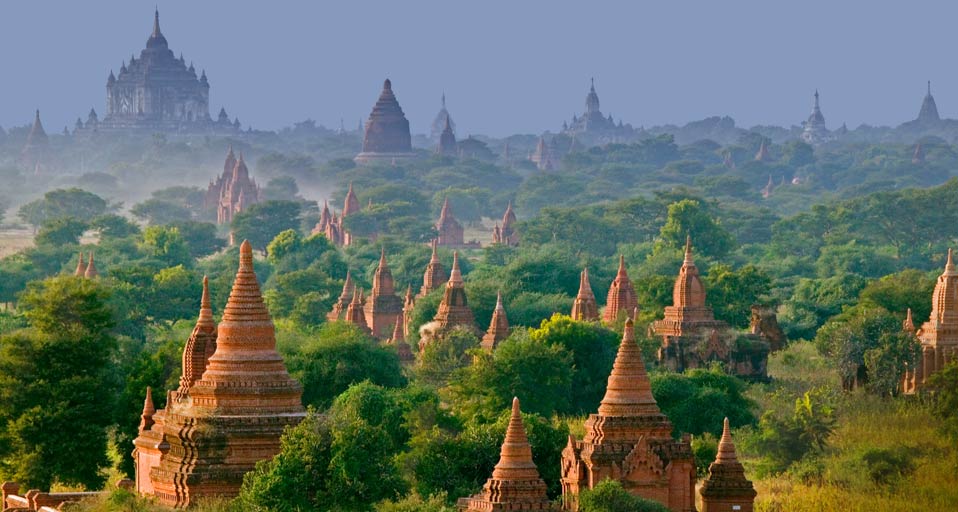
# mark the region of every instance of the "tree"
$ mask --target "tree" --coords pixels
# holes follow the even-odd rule
[[[130,211],[132,215],[142,220],[146,221],[151,225],[162,225],[192,220],[192,212],[186,207],[176,202],[152,198],[144,201],[133,206]]]
[[[186,269],[183,265],[162,269],[153,276],[150,292],[150,301],[149,314],[156,321],[173,321],[194,318],[199,310],[199,302],[201,286],[200,276],[196,272]]]
[[[214,224],[206,222],[184,221],[173,222],[171,227],[175,227],[188,248],[191,258],[198,259],[215,253],[222,249],[226,244],[225,240],[217,236],[217,230]]]
[[[82,221],[73,217],[60,217],[45,221],[41,227],[35,238],[36,245],[58,246],[78,244],[80,238],[89,227],[88,223]]]
[[[101,239],[110,238],[124,238],[140,234],[141,231],[139,226],[122,216],[114,214],[104,214],[93,219],[90,223],[90,228],[98,232]]]
[[[0,421],[0,471],[4,479],[18,481],[30,487],[47,489],[54,481],[99,489],[104,479],[103,468],[108,466],[106,428],[109,423],[114,391],[109,370],[116,343],[108,332],[113,326],[112,314],[107,304],[108,292],[98,281],[62,276],[30,284],[20,303],[31,328],[0,337]]]
[[[473,331],[467,328],[458,327],[437,337],[425,346],[419,355],[414,371],[417,379],[432,386],[439,387],[444,385],[453,371],[469,364],[471,359],[468,350],[479,346],[479,340]]]
[[[755,449],[764,455],[762,464],[758,466],[760,474],[778,473],[784,470],[810,452],[823,450],[836,422],[832,400],[824,389],[812,389],[796,399],[791,415],[783,418],[771,410],[764,412],[759,424]]]
[[[660,241],[665,247],[680,248],[684,247],[687,236],[690,236],[696,251],[708,257],[718,259],[724,257],[732,246],[732,240],[727,231],[713,219],[707,209],[700,201],[691,199],[683,199],[669,205],[667,218],[659,233]]]
[[[653,394],[662,412],[672,420],[674,426],[673,435],[677,436],[683,433],[688,433],[696,436],[706,433],[720,437],[723,426],[723,419],[729,417],[731,425],[738,426],[754,424],[757,420],[752,412],[755,404],[744,396],[747,387],[740,379],[726,374],[719,368],[689,370],[681,374],[669,372],[654,372],[651,377],[651,386]]]
[[[178,228],[165,226],[150,226],[143,233],[140,246],[148,255],[170,266],[182,265],[186,267],[191,267],[193,262],[186,243],[182,237]]]
[[[93,193],[76,188],[58,189],[47,192],[42,199],[35,200],[20,207],[18,215],[23,221],[37,228],[48,220],[64,217],[74,217],[78,219],[91,219],[105,213],[108,208],[106,201]]]
[[[727,322],[735,327],[742,328],[748,327],[751,317],[751,305],[762,302],[771,290],[771,278],[763,271],[750,263],[734,271],[730,266],[722,264],[712,265],[705,277],[705,284],[707,292],[707,303],[713,308],[716,318]]]
[[[249,240],[254,247],[265,250],[268,243],[279,233],[288,229],[298,229],[300,221],[301,209],[301,204],[293,201],[280,201],[274,200],[254,204],[234,216],[231,227],[237,240]]]
[[[932,409],[934,415],[942,421],[942,430],[954,439],[958,441],[958,362],[953,362],[931,375],[927,382],[929,390],[933,392],[934,399]]]
[[[335,398],[352,385],[365,381],[378,385],[391,388],[404,386],[406,382],[396,354],[388,348],[378,345],[376,341],[363,334],[356,326],[345,322],[330,322],[322,326],[316,336],[310,337],[306,343],[293,352],[284,354],[291,375],[304,385],[303,403],[322,409],[329,406]]]
[[[509,407],[513,397],[523,397],[526,411],[549,417],[555,414],[566,414],[572,412],[568,398],[572,393],[573,362],[571,353],[563,347],[529,339],[525,332],[521,331],[501,343],[495,351],[489,352],[480,349],[474,350],[472,364],[454,371],[447,390],[454,408],[465,418],[479,417],[488,421],[501,415],[501,411]]]
[[[297,197],[299,190],[295,178],[288,176],[279,176],[269,180],[266,186],[262,189],[261,193],[264,200],[283,200],[296,201],[300,198]]]
[[[669,508],[656,501],[645,499],[631,494],[623,488],[622,484],[615,480],[606,479],[596,485],[591,489],[583,490],[578,497],[580,512],[668,512]]]

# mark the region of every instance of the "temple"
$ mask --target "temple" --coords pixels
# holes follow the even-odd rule
[[[459,266],[458,252],[454,252],[453,264],[443,296],[434,319],[437,324],[437,330],[441,332],[450,330],[456,327],[465,327],[471,330],[476,331],[474,315],[468,304],[462,275]]]
[[[532,450],[523,425],[518,398],[514,398],[509,422],[501,449],[499,460],[481,492],[470,497],[458,499],[457,509],[466,512],[531,511],[546,511],[553,510],[551,502],[548,498],[546,484],[540,476],[532,457]]]
[[[364,305],[366,301],[364,297],[361,289],[355,288],[353,294],[352,299],[347,307],[344,320],[357,326],[360,330],[366,334],[373,334],[367,323],[364,309]]]
[[[460,247],[464,245],[464,230],[462,225],[453,215],[451,211],[448,198],[446,198],[441,209],[440,216],[435,226],[438,233],[438,237],[436,243],[441,246]]]
[[[702,484],[699,492],[702,499],[702,512],[730,512],[734,511],[753,512],[754,500],[757,494],[751,482],[745,477],[743,465],[738,461],[733,441],[730,433],[729,420],[724,418],[723,433],[718,445],[716,460],[708,467],[708,475]]]
[[[50,165],[46,160],[48,158],[49,142],[49,138],[43,127],[40,117],[40,111],[36,110],[34,120],[20,155],[20,164],[22,168],[32,171],[38,175],[42,174],[47,170]]]
[[[529,160],[541,171],[552,171],[559,169],[559,159],[558,152],[552,143],[547,144],[544,137],[540,136],[534,153],[530,156]]]
[[[617,274],[610,286],[602,319],[605,323],[610,324],[617,322],[630,315],[632,315],[634,310],[638,308],[638,299],[627,273],[624,260],[624,256],[620,256],[619,265]]]
[[[366,323],[374,337],[385,340],[389,338],[393,332],[393,328],[402,315],[403,301],[395,292],[394,281],[386,259],[385,249],[382,249],[380,259],[373,280],[372,291],[366,302],[364,309]]]
[[[919,124],[924,126],[931,127],[938,125],[941,120],[934,97],[932,95],[930,81],[927,81],[927,92],[923,99],[918,116],[915,121]]]
[[[260,202],[261,198],[261,190],[254,180],[250,177],[249,171],[242,154],[237,160],[234,154],[232,146],[230,146],[225,160],[222,174],[215,179],[210,181],[205,197],[206,208],[216,208],[218,224],[230,224],[234,216],[253,204]]]
[[[165,409],[155,410],[149,389],[133,454],[136,468],[135,489],[141,494],[155,497],[160,504],[173,507],[188,507],[201,497],[216,496],[232,497],[238,493],[244,476],[259,461],[271,458],[279,451],[280,437],[285,427],[298,424],[306,415],[301,402],[302,386],[288,375],[282,357],[276,352],[274,326],[262,298],[254,269],[251,244],[245,240],[240,247],[240,264],[221,322],[214,323],[205,279],[199,319],[184,349],[182,376],[178,388],[168,392]]]
[[[354,159],[357,163],[362,164],[377,162],[384,162],[388,163],[400,159],[411,158],[415,156],[411,146],[411,138],[409,124],[392,90],[390,80],[386,79],[381,93],[366,123],[362,151]]]
[[[909,394],[917,393],[926,386],[929,377],[954,361],[958,360],[958,272],[953,261],[953,252],[949,248],[944,271],[938,278],[932,297],[932,307],[930,317],[915,333],[921,345],[920,354],[913,368],[907,370],[903,378],[903,392]],[[910,313],[907,320],[911,320]]]
[[[431,125],[431,131],[430,135],[433,140],[438,140],[445,130],[446,125],[448,124],[450,132],[454,134],[455,133],[456,125],[447,109],[446,102],[446,97],[444,92],[441,97],[441,107]]]
[[[819,94],[817,89],[814,94],[814,103],[812,112],[803,124],[802,140],[811,145],[815,146],[820,145],[833,140],[833,135],[826,129],[824,117],[820,109],[819,100]]]
[[[501,223],[496,225],[493,231],[493,243],[511,246],[517,246],[519,240],[518,233],[515,228],[515,223],[517,222],[517,218],[513,210],[511,201],[510,201],[504,214]]]
[[[424,273],[422,286],[417,297],[424,297],[433,291],[442,288],[449,277],[439,259],[437,252],[437,241],[434,239],[431,243],[432,250],[430,260]]]
[[[438,155],[446,157],[457,157],[459,153],[456,139],[450,121],[447,117],[444,127],[440,135],[436,151]]]
[[[502,301],[501,292],[497,292],[497,302],[488,329],[481,340],[480,346],[487,351],[492,351],[504,340],[509,336],[509,325],[505,310]]]
[[[340,295],[334,303],[331,312],[327,314],[326,318],[330,321],[342,320],[346,312],[355,292],[355,287],[352,281],[351,274],[348,269],[347,272],[342,291]]]
[[[198,77],[192,64],[187,65],[182,55],[178,59],[169,48],[167,40],[160,30],[158,10],[154,17],[153,31],[138,59],[134,57],[122,64],[117,76],[111,71],[107,81],[107,100],[106,115],[94,127],[99,130],[130,130],[184,132],[238,131],[238,127],[231,123],[214,123],[209,114],[210,85],[204,70]]]
[[[712,308],[706,305],[706,292],[693,259],[690,237],[686,243],[684,259],[673,288],[673,305],[665,308],[664,319],[653,322],[652,328],[656,336],[662,337],[662,343],[658,351],[658,360],[660,364],[676,372],[681,372],[687,369],[707,367],[713,360],[725,364],[727,371],[741,377],[765,379],[769,345],[760,335],[748,333],[738,334],[726,323],[715,319]]]
[[[640,349],[635,339],[632,319],[627,318],[622,339],[608,382],[606,393],[600,404],[597,414],[591,414],[585,424],[585,437],[580,441],[571,436],[562,454],[561,470],[562,504],[564,510],[578,511],[578,495],[582,490],[590,489],[607,478],[619,481],[628,492],[646,499],[658,501],[674,512],[693,512],[695,508],[694,498],[695,472],[694,460],[688,435],[678,442],[672,438],[672,424],[659,409],[653,396]]]
[[[763,136],[761,144],[759,148],[754,157],[754,161],[761,162],[766,162],[770,160],[767,138],[766,140]]]
[[[571,312],[571,316],[574,320],[585,321],[598,321],[599,317],[598,308],[595,297],[590,284],[588,274],[587,268],[580,273],[580,283],[578,292],[573,304]]]
[[[562,133],[572,136],[574,140],[585,139],[591,144],[607,143],[622,139],[631,137],[634,131],[630,125],[623,125],[620,121],[617,125],[611,115],[606,116],[601,113],[599,98],[595,89],[594,78],[590,83],[590,88],[585,101],[585,112],[580,116],[573,116],[571,122],[564,125]]]

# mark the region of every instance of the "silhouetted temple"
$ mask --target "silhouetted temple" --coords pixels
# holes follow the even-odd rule
[[[214,123],[209,114],[209,101],[210,85],[204,70],[198,77],[192,64],[187,65],[182,55],[178,59],[169,48],[167,40],[160,30],[158,11],[156,11],[152,33],[138,59],[131,56],[130,60],[122,64],[117,76],[111,71],[107,81],[107,106],[106,115],[95,127],[100,130],[135,129],[157,131],[183,131],[190,132],[220,130],[234,131],[239,128],[231,124]]]
[[[456,220],[451,211],[448,198],[446,198],[441,209],[440,216],[435,226],[438,233],[437,244],[443,246],[459,247],[464,245],[464,230],[462,225]]]
[[[814,94],[814,103],[812,112],[803,124],[802,140],[814,146],[822,144],[830,141],[835,137],[826,129],[825,120],[820,108],[818,91],[816,90]]]
[[[133,453],[136,470],[135,486],[138,493],[155,497],[163,506],[186,507],[207,496],[236,496],[244,476],[259,461],[271,458],[279,451],[280,437],[285,427],[298,424],[306,414],[301,402],[302,386],[288,375],[283,361],[275,348],[274,327],[261,295],[253,265],[252,248],[247,240],[240,246],[240,265],[221,321],[218,327],[214,322],[205,279],[199,319],[184,349],[182,375],[178,389],[168,391],[166,409],[155,410],[149,388]]]
[[[366,123],[362,151],[355,157],[355,161],[361,164],[375,162],[389,162],[399,159],[409,158],[415,156],[411,146],[411,138],[409,124],[392,90],[390,80],[386,79],[381,93]]]
[[[50,166],[46,160],[48,156],[49,144],[49,138],[43,127],[40,117],[40,112],[36,109],[35,117],[20,156],[20,165],[25,169],[33,172],[38,175],[44,173]]]
[[[573,116],[571,122],[564,125],[563,133],[570,135],[576,140],[581,138],[593,143],[606,143],[633,136],[634,131],[631,125],[623,125],[620,121],[617,125],[611,115],[606,116],[601,113],[599,98],[595,89],[594,78],[590,83],[590,89],[585,101],[585,112],[580,116]]]
[[[442,156],[449,157],[457,157],[459,152],[456,139],[448,118],[440,135],[436,153]]]
[[[931,126],[937,125],[941,120],[934,97],[932,95],[930,81],[927,81],[927,91],[923,101],[916,121],[922,125]]]
[[[653,323],[654,334],[662,337],[662,343],[658,351],[658,359],[660,364],[676,372],[681,372],[690,368],[704,368],[713,360],[725,364],[728,372],[744,377],[765,379],[769,344],[757,334],[735,332],[727,323],[715,319],[712,308],[706,305],[706,292],[692,257],[691,239],[687,239],[684,260],[673,288],[673,305],[665,307],[664,318]]]
[[[513,210],[511,201],[510,201],[501,221],[501,225],[497,223],[493,231],[493,243],[514,246],[518,245],[519,237],[515,229],[515,225],[517,218]]]
[[[910,394],[920,391],[927,383],[929,377],[954,361],[958,360],[958,272],[953,261],[953,252],[949,248],[944,271],[938,278],[932,297],[932,307],[930,317],[915,333],[921,345],[920,354],[913,368],[907,370],[903,378],[903,391]],[[909,313],[908,320],[912,319]]]
[[[446,98],[444,92],[441,97],[441,108],[432,122],[430,135],[433,140],[438,140],[444,131],[447,123],[449,127],[449,131],[453,134],[455,133],[456,125],[448,111],[446,105]]]
[[[457,504],[459,511],[470,512],[535,511],[545,511],[552,510],[552,504],[548,498],[546,484],[540,476],[532,457],[532,450],[523,425],[518,398],[514,398],[509,422],[501,449],[499,460],[481,492],[470,497],[459,499]]]
[[[672,424],[660,410],[653,396],[640,349],[635,340],[633,320],[627,318],[622,339],[608,383],[606,393],[600,404],[597,414],[591,414],[585,424],[585,437],[580,441],[570,436],[562,455],[561,469],[562,505],[565,510],[578,510],[578,496],[583,490],[590,489],[607,478],[619,481],[628,492],[663,504],[675,512],[694,512],[695,467],[689,437],[677,441],[672,438]]]

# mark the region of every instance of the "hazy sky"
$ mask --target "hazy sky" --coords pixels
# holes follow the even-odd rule
[[[368,114],[387,75],[415,132],[426,132],[444,91],[460,134],[536,133],[561,126],[562,121],[583,110],[590,77],[594,76],[603,111],[634,125],[679,124],[713,115],[732,115],[739,126],[796,124],[809,115],[812,91],[819,87],[828,126],[893,125],[916,117],[928,78],[943,116],[958,117],[958,30],[958,1],[765,1],[498,1],[175,1],[159,1],[162,29],[173,51],[207,72],[211,83],[211,115],[222,107],[257,128],[275,129],[309,117],[334,128],[343,117],[350,128]],[[60,130],[93,107],[103,116],[107,73],[142,49],[151,30],[154,1],[114,0],[81,1],[0,0],[0,126],[27,124],[38,107],[48,131]]]

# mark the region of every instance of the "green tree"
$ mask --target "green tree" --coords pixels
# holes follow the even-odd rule
[[[151,226],[144,230],[140,246],[148,255],[170,266],[182,265],[188,267],[192,266],[193,261],[190,255],[189,249],[178,228],[166,226]]]
[[[57,246],[78,244],[81,236],[89,228],[89,224],[74,217],[60,217],[45,221],[41,227],[34,240],[37,245]]]
[[[751,316],[751,305],[763,302],[771,290],[771,278],[763,271],[757,267],[750,264],[734,270],[730,266],[721,264],[711,266],[705,278],[705,284],[707,292],[707,303],[714,309],[716,319],[725,321],[738,328],[745,328],[749,325]]]
[[[719,368],[689,370],[681,374],[669,372],[654,372],[651,377],[651,386],[653,394],[662,412],[672,420],[674,426],[673,435],[678,436],[687,433],[697,436],[708,432],[716,437],[721,435],[724,418],[728,417],[732,425],[737,426],[754,424],[756,419],[752,411],[754,404],[744,394],[747,386],[740,379],[726,374]]]
[[[649,500],[633,495],[624,489],[621,483],[615,480],[606,479],[596,485],[591,489],[584,490],[578,495],[579,511],[584,512],[668,512],[669,508],[656,501]]]
[[[932,410],[935,416],[942,421],[942,430],[954,440],[958,441],[958,362],[953,362],[944,368],[931,375],[927,383],[930,390],[934,393]]]
[[[665,247],[678,248],[684,247],[687,236],[690,236],[696,251],[708,257],[718,259],[724,257],[728,252],[732,245],[731,237],[727,231],[713,219],[708,210],[700,201],[691,199],[683,199],[669,205],[666,220],[660,231],[659,236],[661,242]]]
[[[281,176],[270,179],[261,192],[264,200],[282,200],[297,201],[299,190],[295,178],[288,176]]]
[[[420,381],[436,387],[441,387],[448,381],[449,377],[454,370],[467,366],[472,361],[468,350],[479,346],[479,340],[471,329],[458,327],[439,336],[426,345],[420,353],[414,371],[416,378]]]
[[[30,284],[21,301],[21,306],[31,328],[0,337],[0,454],[0,472],[5,479],[18,481],[30,487],[47,489],[54,481],[99,489],[104,479],[103,469],[108,465],[106,429],[110,422],[113,393],[109,370],[116,342],[109,332],[113,325],[112,313],[107,305],[108,292],[98,281],[62,276]]]
[[[757,468],[760,474],[779,473],[806,455],[823,449],[836,424],[832,400],[824,389],[814,389],[806,392],[795,400],[794,407],[790,416],[780,417],[775,411],[769,410],[764,413],[759,423],[755,448],[763,454],[763,461]]]
[[[279,233],[285,230],[299,228],[302,206],[299,202],[274,200],[254,204],[236,215],[230,225],[237,240],[249,240],[254,247],[265,250],[269,242]]]
[[[122,216],[114,214],[105,214],[94,218],[90,223],[90,228],[98,232],[101,239],[110,238],[123,238],[138,235],[141,231],[139,226]]]
[[[184,221],[173,222],[171,226],[176,228],[187,246],[190,256],[195,259],[201,258],[216,253],[226,245],[226,241],[218,236],[216,227],[214,224],[206,222]]]
[[[147,222],[151,225],[163,225],[178,222],[183,222],[192,220],[192,212],[186,207],[176,202],[152,198],[144,201],[133,206],[130,211],[133,216]]]
[[[18,212],[18,217],[28,224],[38,227],[48,220],[65,217],[74,217],[78,219],[91,219],[103,214],[108,210],[107,202],[95,194],[76,188],[58,189],[47,192],[44,197],[23,205]]]

